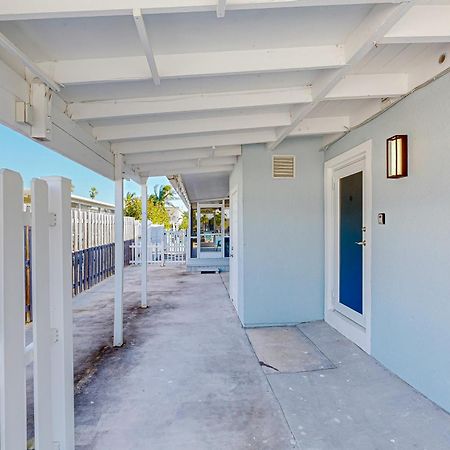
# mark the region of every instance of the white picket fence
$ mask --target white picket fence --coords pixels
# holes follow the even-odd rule
[[[74,450],[73,352],[71,266],[71,250],[70,180],[56,177],[32,180],[32,200],[31,211],[24,212],[23,201],[23,183],[20,174],[7,170],[0,170],[0,448],[4,450],[26,450],[27,441],[26,366],[33,364],[35,441],[35,450]],[[32,226],[32,242],[33,342],[25,347],[24,298],[24,228],[27,224]]]
[[[173,264],[184,264],[186,261],[186,232],[183,230],[163,230],[162,226],[153,226],[149,228],[147,259],[147,264],[156,264],[165,265],[166,263]],[[139,234],[135,242],[131,247],[133,253],[131,263],[137,265],[141,264],[141,249],[140,226],[139,228]],[[152,228],[162,227],[162,231],[157,231],[152,234]]]
[[[115,216],[111,213],[106,213],[76,209],[72,209],[71,213],[72,229],[72,250],[75,251],[81,250],[115,242],[114,229]],[[140,222],[131,217],[124,217],[124,241],[131,240],[135,240],[139,234]]]

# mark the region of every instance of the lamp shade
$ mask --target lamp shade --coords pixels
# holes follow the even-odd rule
[[[387,168],[387,178],[400,178],[408,176],[408,139],[407,135],[396,135],[387,139],[387,152],[386,156]]]

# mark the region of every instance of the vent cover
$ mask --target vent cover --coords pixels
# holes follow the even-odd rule
[[[295,156],[289,155],[273,155],[272,164],[272,172],[273,178],[280,179],[290,179],[295,178]]]

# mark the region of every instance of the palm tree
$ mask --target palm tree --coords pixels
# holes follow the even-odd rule
[[[96,187],[91,187],[89,193],[90,198],[94,200],[98,193],[98,191]]]
[[[156,205],[170,205],[170,201],[175,197],[173,191],[172,186],[168,185],[154,185],[154,193],[149,196],[149,200],[150,200]]]

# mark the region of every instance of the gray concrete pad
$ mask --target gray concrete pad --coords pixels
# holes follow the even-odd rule
[[[265,373],[291,373],[334,368],[334,365],[325,356],[304,334],[299,331],[297,327],[270,327],[268,328],[259,328],[247,329],[247,334],[252,345]]]
[[[95,372],[92,377],[87,377],[76,395],[76,450],[104,450],[249,449],[285,449],[296,448],[295,441],[280,407],[241,327],[220,276],[215,274],[186,273],[182,267],[152,267],[149,271],[149,309],[132,309],[125,330],[126,344],[121,348],[104,350],[95,362]],[[108,306],[112,301],[113,279],[91,290],[90,299],[86,298],[86,306],[93,305],[97,301],[105,306],[104,314],[109,321],[108,330],[112,330],[112,317],[104,301],[109,298]],[[126,271],[125,291],[130,304],[139,305],[139,268]],[[89,334],[89,330],[79,328],[80,332]],[[101,308],[94,313],[103,317]]]
[[[331,370],[308,372],[301,374],[273,374],[267,376],[279,401],[300,448],[312,450],[338,449],[347,450],[421,449],[438,450],[450,449],[450,416],[411,387],[387,370],[356,346],[323,322],[300,324],[299,329],[320,348],[325,355],[336,364],[337,368]]]

